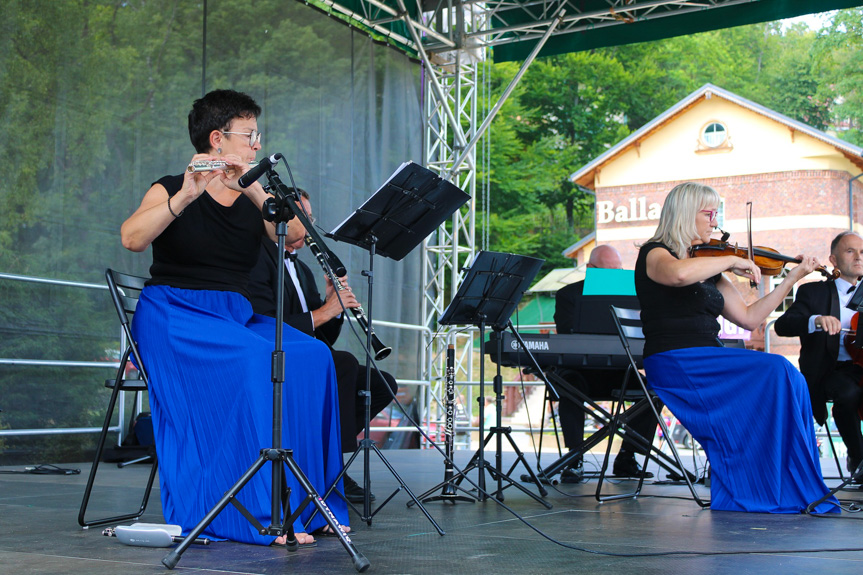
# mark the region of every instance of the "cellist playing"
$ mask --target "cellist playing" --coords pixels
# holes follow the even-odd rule
[[[863,374],[863,357],[856,363],[843,342],[842,329],[849,330],[854,312],[846,307],[863,273],[863,238],[855,232],[845,231],[836,236],[831,243],[829,261],[839,272],[839,277],[834,281],[808,283],[799,286],[794,303],[774,324],[777,335],[789,337],[799,336],[801,344],[799,367],[808,384],[813,414],[817,422],[823,425],[827,418],[826,401],[833,401],[833,417],[840,435],[846,446],[848,455],[846,463],[848,471],[853,474],[863,461],[863,437],[859,412],[863,401],[863,389],[860,385]],[[860,483],[860,474],[856,474],[855,482]]]

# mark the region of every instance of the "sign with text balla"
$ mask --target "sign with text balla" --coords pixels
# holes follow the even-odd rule
[[[597,224],[605,224],[613,221],[618,222],[632,222],[654,220],[658,220],[661,212],[661,205],[658,203],[652,203],[648,204],[645,197],[629,198],[629,203],[622,203],[615,206],[614,202],[610,201],[596,201],[596,216]]]

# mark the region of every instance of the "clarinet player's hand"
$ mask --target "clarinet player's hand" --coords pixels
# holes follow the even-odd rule
[[[341,301],[345,308],[356,308],[361,306],[348,283],[347,277],[339,278],[342,289],[338,291],[338,295],[341,299]],[[334,295],[331,297],[338,303],[338,298]],[[331,298],[328,296],[327,301]],[[336,290],[334,289],[334,294]]]
[[[319,308],[312,311],[313,324],[317,327],[329,321],[342,313],[342,303],[346,309],[360,307],[360,305],[347,283],[344,279],[339,280],[344,288],[336,296],[336,291],[330,279],[326,276],[326,299],[323,305]]]

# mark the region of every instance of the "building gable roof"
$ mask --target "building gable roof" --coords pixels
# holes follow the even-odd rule
[[[596,240],[596,232],[594,231],[586,235],[577,242],[564,249],[561,254],[562,255],[568,258],[572,258],[576,256],[573,254],[583,247]]]
[[[593,188],[595,171],[667,124],[700,102],[714,97],[718,97],[784,125],[791,130],[807,135],[834,147],[856,166],[863,171],[863,148],[842,140],[810,126],[712,84],[707,83],[649,122],[642,127],[577,171],[570,175],[570,181],[589,188]]]

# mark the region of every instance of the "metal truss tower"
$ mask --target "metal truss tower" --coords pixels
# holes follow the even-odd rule
[[[424,67],[424,155],[425,165],[469,194],[472,199],[423,244],[422,284],[424,288],[421,316],[425,326],[435,330],[437,321],[461,283],[463,266],[472,260],[477,251],[476,222],[479,167],[477,156],[477,144],[487,135],[491,121],[559,22],[559,16],[546,26],[545,34],[496,104],[489,107],[489,93],[481,88],[480,71],[488,56],[489,44],[484,39],[490,28],[490,12],[484,3],[458,2],[429,14],[428,22],[421,27],[404,18]],[[455,377],[457,382],[473,381],[473,332],[459,332],[446,325],[437,331],[424,346],[422,380],[430,382],[423,406],[424,419],[429,422],[442,420],[445,414],[443,406],[446,348],[454,343],[456,351]],[[466,412],[472,413],[472,388],[457,386],[457,397],[464,397]],[[441,48],[433,52],[423,49],[421,32],[433,37]],[[397,0],[401,9],[405,10],[403,0]],[[482,122],[477,122],[481,113],[486,115]]]

